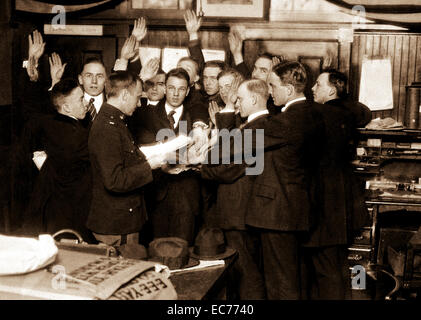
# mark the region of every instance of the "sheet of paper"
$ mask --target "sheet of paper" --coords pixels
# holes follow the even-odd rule
[[[147,62],[151,59],[156,58],[161,59],[161,48],[153,47],[139,47],[139,54],[142,66],[145,66]]]
[[[223,50],[201,49],[204,57],[205,62],[213,60],[220,60],[225,61],[225,51]]]
[[[171,139],[164,143],[158,142],[155,144],[147,146],[142,146],[138,149],[145,155],[146,159],[148,159],[153,156],[158,155],[164,155],[168,153],[173,152],[188,145],[191,141],[191,138],[185,135],[179,135],[176,137]]]
[[[162,68],[166,73],[177,66],[178,61],[183,57],[185,57],[189,56],[188,49],[186,48],[164,48],[162,54]]]
[[[365,58],[363,59],[360,83],[359,101],[369,107],[371,111],[386,110],[393,109],[393,99],[392,78],[391,59],[369,59]]]

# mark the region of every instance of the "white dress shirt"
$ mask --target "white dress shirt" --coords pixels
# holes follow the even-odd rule
[[[97,114],[98,113],[103,103],[104,99],[104,95],[103,93],[97,96],[92,96],[88,94],[85,91],[84,96],[84,98],[87,103],[89,102],[92,97],[94,100],[94,106],[96,110]]]
[[[150,101],[152,100],[147,99],[147,105],[151,105],[156,106],[159,102],[159,100],[155,101]]]
[[[170,112],[174,110],[175,112],[174,116],[173,114],[174,122],[174,127],[175,129],[178,125],[180,119],[183,112],[183,105],[178,106],[180,107],[175,108],[171,106],[166,102],[165,104],[165,108],[167,115],[168,116]]]

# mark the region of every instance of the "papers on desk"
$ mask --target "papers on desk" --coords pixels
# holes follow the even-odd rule
[[[164,155],[170,153],[187,146],[192,140],[191,138],[185,135],[181,134],[176,137],[170,139],[164,143],[158,142],[152,145],[146,146],[142,146],[138,149],[145,155],[146,159],[148,159],[154,156],[160,155]]]
[[[170,274],[178,273],[183,272],[187,272],[191,271],[204,269],[209,267],[218,266],[223,266],[225,265],[225,261],[223,260],[198,260],[201,262],[197,265],[192,267],[182,269],[178,269],[170,270]]]

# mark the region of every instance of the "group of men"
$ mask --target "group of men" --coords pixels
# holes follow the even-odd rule
[[[81,232],[86,239],[113,245],[140,244],[139,237],[149,232],[152,237],[180,237],[192,244],[199,228],[204,225],[223,229],[227,244],[238,251],[239,257],[234,269],[237,298],[245,299],[345,299],[347,286],[346,247],[353,235],[366,221],[367,215],[363,199],[350,167],[354,129],[370,122],[371,114],[365,106],[349,101],[346,96],[346,76],[332,69],[321,73],[313,87],[314,101],[306,94],[310,86],[305,67],[297,61],[288,61],[266,54],[259,56],[251,73],[243,62],[241,37],[234,31],[229,34],[229,42],[235,65],[231,68],[222,61],[204,61],[198,36],[201,20],[192,12],[187,12],[185,18],[189,39],[190,57],[181,58],[176,68],[166,73],[159,68],[159,61],[151,60],[144,66],[138,65],[137,48],[146,34],[146,24],[143,18],[135,21],[132,35],[126,41],[109,77],[101,60],[86,60],[78,79],[61,79],[66,65],[56,53],[50,57],[50,72],[53,85],[48,93],[55,110],[30,127],[33,135],[39,137],[36,151],[43,152],[46,159],[42,166],[29,204],[27,228],[39,227],[38,231],[53,233],[60,229],[71,228]],[[235,130],[240,133],[243,148],[239,151],[231,144],[227,154],[221,153],[218,161],[203,161],[209,152],[187,170],[175,174],[166,153],[147,157],[140,151],[139,146],[156,142],[161,129],[170,129],[177,135],[183,126],[192,137],[191,150],[199,152],[209,141],[211,128]],[[29,56],[27,70],[31,83],[38,82],[37,61],[43,53],[45,44],[36,30],[29,38]],[[249,162],[251,153],[264,163],[260,170],[249,171],[256,163]],[[210,151],[222,146],[223,137],[216,131],[217,138]],[[248,132],[252,138],[250,144],[245,142]]]

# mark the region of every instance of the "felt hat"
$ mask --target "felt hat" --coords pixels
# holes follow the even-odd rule
[[[189,255],[188,244],[186,240],[180,238],[174,237],[165,237],[163,238],[157,238],[152,241],[149,245],[148,254],[149,252],[149,260],[158,262],[168,266],[171,270],[175,269],[179,269],[191,267],[199,264],[198,260],[190,257]]]
[[[224,235],[221,229],[215,228],[210,228],[206,227],[201,230],[198,234],[195,240],[194,246],[190,248],[190,256],[202,260],[216,260],[225,259],[231,256],[235,253],[235,250],[226,246],[225,244]]]

